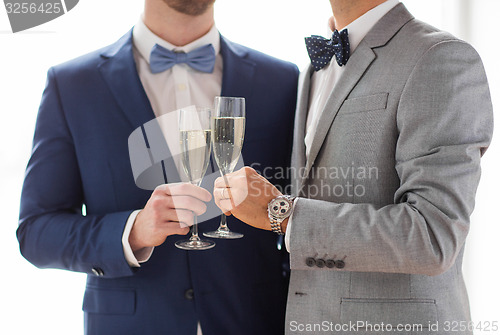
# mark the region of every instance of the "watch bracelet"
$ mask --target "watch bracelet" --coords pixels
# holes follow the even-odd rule
[[[284,235],[284,234],[281,228],[281,222],[279,222],[275,220],[270,220],[271,230],[279,235]]]

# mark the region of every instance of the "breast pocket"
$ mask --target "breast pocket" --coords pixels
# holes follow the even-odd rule
[[[352,98],[345,100],[340,110],[339,115],[366,112],[381,110],[385,110],[387,107],[388,93],[382,93],[378,94]]]
[[[389,93],[380,93],[371,95],[358,97],[352,97],[344,101],[334,121],[330,130],[330,136],[327,136],[327,140],[331,147],[324,150],[329,153],[335,153],[342,152],[347,164],[358,167],[373,167],[383,163],[384,167],[390,160],[393,153],[394,143],[397,133],[395,118],[395,110],[389,99]]]

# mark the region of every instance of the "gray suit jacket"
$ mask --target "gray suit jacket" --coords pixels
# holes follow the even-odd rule
[[[287,334],[319,334],[332,333],[380,334],[376,327],[382,324],[393,329],[400,325],[422,325],[423,331],[414,330],[414,334],[470,334],[468,330],[461,331],[458,322],[470,320],[467,294],[462,275],[462,257],[480,174],[480,159],[490,142],[492,134],[492,107],[486,76],[479,56],[470,45],[413,18],[403,4],[399,4],[380,20],[359,45],[351,57],[321,116],[310,154],[306,161],[304,142],[306,117],[309,99],[311,67],[301,75],[292,165],[295,175],[293,188],[299,197],[294,210],[290,234],[291,279],[287,312]],[[322,261],[310,262],[310,258],[336,260],[340,267],[328,268]],[[393,333],[411,334],[410,330]]]

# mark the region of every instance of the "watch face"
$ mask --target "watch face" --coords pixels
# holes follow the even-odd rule
[[[284,199],[282,199],[278,198],[273,200],[270,205],[269,208],[271,214],[277,217],[285,217],[289,214],[291,210],[291,206],[290,202]]]

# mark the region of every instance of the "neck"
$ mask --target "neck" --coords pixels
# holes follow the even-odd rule
[[[355,20],[363,15],[370,10],[381,4],[387,0],[330,0],[331,8],[332,6],[333,17],[330,21],[330,25],[332,30],[336,29],[340,31]]]
[[[146,26],[155,34],[164,40],[176,46],[183,46],[190,43],[206,34],[211,29],[214,24],[214,15],[213,6],[208,9],[205,13],[197,16],[193,16],[181,13],[168,6],[163,0],[145,1],[144,13],[142,18]]]

